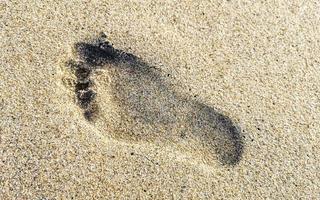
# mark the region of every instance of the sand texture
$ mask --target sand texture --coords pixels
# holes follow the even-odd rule
[[[230,199],[320,199],[320,32],[320,1],[238,1],[234,0],[212,1],[169,0],[161,1],[138,0],[126,1],[0,1],[0,199]]]

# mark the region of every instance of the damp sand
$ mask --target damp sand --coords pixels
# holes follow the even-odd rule
[[[283,199],[319,199],[319,139],[317,135],[320,128],[319,96],[320,82],[319,61],[320,37],[319,4],[315,1],[288,3],[281,2],[205,1],[160,2],[138,1],[123,2],[113,1],[93,1],[89,3],[30,1],[23,3],[8,1],[0,1],[1,32],[0,64],[0,151],[0,195],[2,199],[203,199],[251,199],[260,198]],[[91,62],[77,50],[76,44],[93,44],[102,31],[113,47],[135,57],[135,62],[107,62],[103,60],[97,64]],[[86,76],[77,76],[77,68],[70,67],[70,61],[96,67]],[[95,94],[85,107],[80,105],[77,93],[91,89]],[[96,108],[89,118],[84,114],[91,106]],[[90,79],[91,84],[83,85],[83,79]]]

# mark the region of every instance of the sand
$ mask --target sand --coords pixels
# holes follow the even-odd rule
[[[4,1],[0,2],[0,150],[0,199],[320,199],[320,152],[319,148],[320,112],[320,3],[316,1],[296,1],[292,3],[285,1],[158,1],[92,1],[88,3],[76,1]],[[94,104],[99,108],[92,120],[87,120],[75,94],[76,74],[67,63],[71,61],[80,62],[81,56],[74,46],[78,43],[92,44],[99,36],[102,31],[116,49],[132,54],[147,66],[148,73],[136,72],[131,64],[102,63],[100,68],[95,69],[90,78],[93,82],[92,88],[97,94]],[[218,128],[221,117],[238,130],[241,150],[238,156],[227,132],[232,129]]]

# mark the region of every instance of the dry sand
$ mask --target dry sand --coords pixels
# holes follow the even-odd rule
[[[319,147],[320,109],[320,2],[316,1],[235,1],[153,1],[92,1],[88,3],[76,1],[13,1],[1,0],[0,5],[0,157],[0,199],[320,199],[320,152]],[[134,54],[154,70],[150,75],[132,78],[130,69],[124,72],[115,66],[108,64],[102,69],[97,69],[91,77],[94,82],[93,88],[97,94],[96,100],[99,110],[94,119],[89,121],[84,117],[82,109],[77,105],[74,90],[76,78],[66,63],[78,59],[74,47],[76,43],[93,41],[103,31],[116,48]],[[194,113],[206,122],[209,116],[200,110],[205,107],[229,119],[240,129],[243,149],[237,160],[230,164],[221,159],[224,155],[211,148],[211,144],[222,151],[234,153],[227,142],[220,146],[221,133],[213,131],[211,136],[199,136],[211,128],[199,128],[187,119]],[[129,98],[139,92],[147,95],[143,101],[138,101],[136,96]],[[169,108],[163,111],[158,108]]]

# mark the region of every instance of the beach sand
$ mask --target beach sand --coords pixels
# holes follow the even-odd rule
[[[320,199],[320,152],[319,148],[320,112],[320,3],[316,1],[296,1],[291,3],[284,1],[170,1],[92,1],[88,3],[76,1],[13,1],[1,0],[0,5],[0,168],[0,199],[216,199]],[[99,40],[109,41],[127,57],[126,61],[91,63],[77,48],[77,44],[96,45]],[[91,88],[97,96],[89,105],[98,107],[89,120],[75,92],[80,79],[70,63],[94,67],[90,74]],[[103,32],[106,38],[101,39]]]

